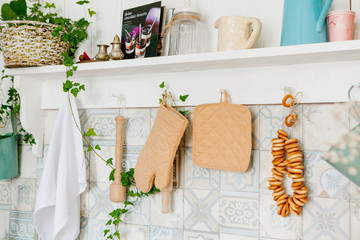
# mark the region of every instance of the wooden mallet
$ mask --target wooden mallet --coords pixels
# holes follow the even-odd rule
[[[114,182],[111,184],[110,189],[110,200],[113,202],[124,202],[126,198],[126,187],[123,186],[121,182],[121,175],[120,175],[122,168],[122,163],[123,141],[123,131],[124,117],[120,116],[116,116],[115,120],[116,122],[116,134],[115,155],[115,163]]]

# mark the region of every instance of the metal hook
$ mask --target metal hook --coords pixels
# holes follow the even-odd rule
[[[112,94],[112,98],[113,97],[118,99],[117,105],[118,105],[119,116],[121,112],[121,109],[124,114],[124,110],[126,107],[126,103],[125,96],[116,94]]]

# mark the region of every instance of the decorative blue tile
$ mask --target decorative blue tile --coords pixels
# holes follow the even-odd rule
[[[358,200],[352,200],[351,203],[350,207],[351,213],[350,220],[351,238],[349,239],[355,239],[359,237],[360,235],[360,227],[359,229],[360,223],[360,201]]]
[[[13,180],[12,178],[11,203],[11,210],[29,211],[33,211],[35,206],[36,190],[36,179],[22,178],[14,178]]]
[[[33,240],[35,235],[34,234],[33,218],[33,214],[29,212],[10,211],[10,216],[10,239],[23,240]]]
[[[11,181],[9,180],[3,180],[1,181],[0,182],[0,204],[10,204],[11,200]]]
[[[259,149],[259,145],[260,141],[259,136],[260,121],[259,106],[250,106],[248,107],[251,113],[252,121],[252,149],[257,150]]]
[[[217,233],[209,233],[193,231],[185,231],[184,234],[184,240],[219,240],[219,234]]]
[[[259,192],[259,175],[260,169],[259,165],[260,155],[258,150],[253,150],[251,157],[252,160],[248,170],[246,172],[242,173],[225,171],[221,171],[221,190],[230,191],[236,191],[255,192]]]
[[[340,200],[321,198],[311,198],[308,204],[305,205],[303,215],[303,238],[307,240],[330,239],[343,240],[350,239],[350,225],[349,221],[350,217],[349,200]]]
[[[229,233],[252,236],[258,236],[259,220],[259,202],[257,193],[250,193],[228,192],[221,192],[220,203],[220,232],[225,233]]]
[[[88,219],[88,240],[97,240],[104,239],[104,230],[107,229],[111,229],[112,232],[114,228],[112,227],[106,226],[106,220]]]
[[[261,106],[260,109],[260,150],[271,150],[271,142],[272,138],[276,137],[278,129],[282,128],[288,133],[292,136],[298,139],[302,142],[302,115],[303,114],[298,114],[296,122],[291,129],[287,128],[283,123],[283,119],[289,114],[288,109],[286,109],[281,105],[270,105],[266,106]],[[302,106],[297,106],[301,113],[302,109]],[[281,100],[279,98],[279,103]]]
[[[9,210],[0,210],[0,238],[1,240],[5,240],[8,239],[9,235]]]
[[[123,154],[122,165],[123,171],[127,171],[131,168],[135,168],[137,161],[142,149],[142,146],[124,146],[123,149]]]
[[[185,188],[196,189],[201,189],[214,190],[219,189],[220,185],[220,171],[216,170],[198,167],[194,165],[192,158],[192,148],[186,148],[185,151]]]
[[[186,189],[184,192],[185,201],[184,199],[184,228],[190,230],[194,230],[210,232],[219,232],[219,191],[198,190],[194,190]]]
[[[183,240],[183,230],[179,229],[168,228],[152,226],[150,228],[150,240]]]
[[[343,199],[350,199],[350,181],[328,163],[322,159],[323,152],[306,151],[304,163],[305,163],[305,180],[308,187],[309,191],[308,195],[314,197],[338,198]]]

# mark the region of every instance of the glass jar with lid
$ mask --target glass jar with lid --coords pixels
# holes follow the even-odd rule
[[[172,20],[172,25],[170,29],[170,44],[169,55],[178,55],[198,53],[204,52],[206,48],[205,29],[203,25],[200,20],[200,14],[198,9],[191,7],[191,0],[184,0],[185,6],[181,8],[176,8],[174,12],[174,16]]]

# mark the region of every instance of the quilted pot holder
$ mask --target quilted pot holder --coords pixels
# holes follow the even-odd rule
[[[241,105],[229,104],[227,92],[225,90],[225,101],[223,102],[222,98],[223,92],[221,95],[221,99],[220,103],[199,105],[194,109],[193,143],[193,158],[194,164],[200,167],[238,172],[243,172],[248,169],[251,157],[251,136],[252,132],[251,123],[251,115],[249,109]]]
[[[171,188],[172,178],[172,169],[174,158],[182,137],[188,124],[188,120],[176,110],[169,106],[161,103],[152,130],[139,156],[135,169],[135,179],[137,187],[143,192],[146,193],[150,191],[155,179],[155,185],[158,189],[163,190]]]

